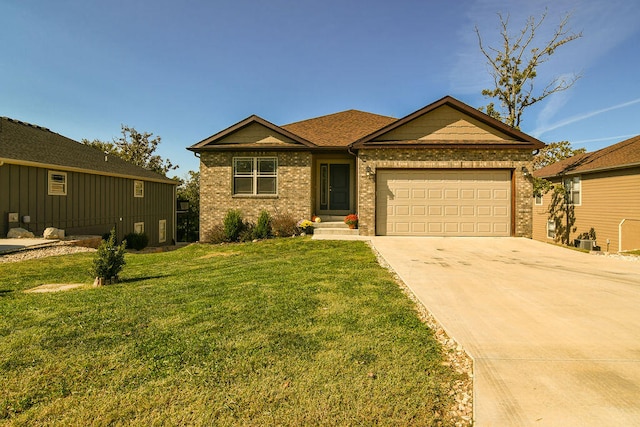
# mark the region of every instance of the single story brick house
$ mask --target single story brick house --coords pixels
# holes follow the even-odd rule
[[[24,228],[41,237],[45,228],[52,227],[64,230],[66,235],[103,235],[115,227],[119,239],[132,232],[144,232],[149,238],[149,246],[170,245],[175,238],[176,198],[176,182],[156,173],[134,165],[112,155],[106,155],[101,151],[53,132],[45,128],[2,116],[0,123],[0,233],[5,237],[10,228]]]
[[[597,244],[603,251],[612,252],[640,249],[640,135],[593,152],[580,154],[553,164],[534,172],[534,176],[546,179],[556,184],[564,184],[569,191],[575,222],[570,229],[570,241],[582,233],[595,228]],[[549,207],[552,197],[552,192],[535,197],[534,207],[533,238],[542,241],[553,241],[556,237],[555,221],[549,216]]]
[[[221,222],[229,209],[239,209],[246,218],[255,220],[262,208],[273,214],[287,212],[299,219],[308,219],[312,216],[333,217],[355,213],[359,215],[359,231],[361,235],[468,236],[531,236],[532,186],[529,174],[533,153],[545,144],[451,97],[447,96],[400,119],[354,110],[350,110],[280,126],[253,115],[189,147],[200,159],[201,183],[201,237]]]

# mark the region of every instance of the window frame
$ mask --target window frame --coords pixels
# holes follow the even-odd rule
[[[49,170],[48,173],[48,182],[47,180],[48,195],[53,196],[67,196],[68,182],[68,177],[67,172],[57,171],[53,170]],[[64,177],[64,182],[61,183],[52,181],[52,176],[57,175]],[[62,185],[62,191],[55,191],[52,187],[53,183],[54,184]]]
[[[278,197],[278,158],[274,156],[239,156],[233,157],[232,166],[232,196],[237,197]],[[266,178],[273,179],[274,183],[274,192],[261,192],[259,188],[260,178]],[[249,178],[251,184],[250,192],[239,192],[237,183],[237,179]],[[273,172],[261,172],[260,167],[263,162],[273,162]],[[241,162],[251,162],[251,171],[239,171],[238,166]]]
[[[582,183],[581,176],[573,176],[569,177],[565,177],[563,180],[563,184],[565,189],[568,193],[569,204],[576,206],[581,206],[582,198]],[[575,202],[576,194],[578,199],[577,203]]]
[[[134,184],[133,189],[135,199],[136,198],[144,198],[144,181],[140,180],[134,180]],[[138,191],[139,188],[142,191]]]
[[[166,219],[161,219],[163,220],[159,220],[158,227],[158,235],[159,243],[163,243],[166,242],[166,223],[167,223]]]
[[[535,206],[541,206],[544,204],[543,199],[543,195],[541,194],[535,194],[534,197],[534,202]]]
[[[556,235],[556,226],[555,221],[551,220],[547,220],[546,231],[546,235],[548,239],[554,239],[555,241]]]
[[[143,234],[145,229],[145,223],[143,222],[135,222],[133,225],[133,229],[134,233],[141,234]],[[140,231],[137,230],[140,229]]]

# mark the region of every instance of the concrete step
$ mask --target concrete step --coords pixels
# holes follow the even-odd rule
[[[315,228],[314,235],[350,235],[355,236],[359,235],[359,229],[351,229],[347,228]]]
[[[334,221],[326,222],[325,221],[318,223],[314,223],[314,228],[318,229],[320,228],[324,229],[329,228],[340,228],[340,229],[344,228],[348,229],[349,228],[347,224],[346,224],[342,221]]]
[[[323,222],[343,222],[345,217],[345,215],[321,215],[320,218],[321,218]]]

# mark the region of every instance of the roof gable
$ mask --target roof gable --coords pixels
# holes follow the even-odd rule
[[[451,97],[447,96],[361,139],[353,144],[353,148],[361,148],[379,146],[496,146],[530,148],[541,148],[545,145],[536,139],[505,124]]]
[[[310,141],[319,146],[330,147],[345,147],[357,140],[375,131],[396,121],[397,119],[390,117],[351,109],[346,111],[336,113],[293,123],[281,127],[292,132]]]
[[[0,120],[0,161],[23,165],[88,173],[140,179],[165,183],[176,184],[176,182],[162,175],[127,162],[116,156],[112,155],[107,156],[101,151],[95,148],[78,142],[53,132],[48,129],[9,118],[3,117]]]
[[[573,174],[585,172],[624,168],[625,167],[631,167],[640,165],[640,135],[593,152],[579,154],[552,164],[534,172],[535,176],[544,178],[568,174]]]
[[[196,152],[204,150],[220,150],[254,148],[262,149],[266,147],[276,149],[283,149],[294,148],[294,149],[314,147],[314,144],[299,136],[287,130],[277,126],[257,116],[253,115],[213,135],[190,147],[188,149]]]

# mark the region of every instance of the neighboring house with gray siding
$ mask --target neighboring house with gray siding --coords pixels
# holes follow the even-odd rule
[[[596,151],[577,155],[557,162],[534,172],[534,176],[546,179],[557,185],[565,185],[570,191],[570,206],[573,211],[574,223],[570,230],[570,241],[593,228],[596,233],[597,244],[603,251],[614,252],[640,249],[640,135]],[[559,239],[554,218],[550,217],[549,210],[553,192],[542,195],[536,195],[534,202],[534,239],[551,242]]]
[[[142,231],[149,236],[149,246],[159,246],[171,244],[175,238],[176,182],[156,173],[131,164],[113,155],[106,155],[97,149],[77,142],[44,128],[8,118],[2,117],[0,121],[0,233],[5,236],[10,228],[19,227],[25,228],[40,236],[47,227],[63,229],[66,235],[102,235],[115,227],[119,240],[132,231]]]
[[[209,231],[221,224],[228,209],[240,209],[246,219],[254,221],[263,208],[272,214],[289,213],[297,219],[310,219],[312,215],[332,219],[352,213],[359,214],[359,234],[364,235],[460,236],[531,236],[532,186],[529,174],[534,151],[543,147],[543,143],[451,97],[445,97],[400,119],[354,110],[350,110],[280,126],[256,116],[251,116],[189,147],[200,156],[201,235],[205,240]]]

